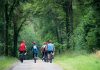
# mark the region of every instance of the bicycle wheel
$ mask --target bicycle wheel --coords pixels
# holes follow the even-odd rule
[[[36,63],[36,57],[34,57],[34,63]]]
[[[53,56],[51,52],[50,57],[50,63],[52,63]]]
[[[34,56],[34,63],[36,63],[37,57],[37,53],[35,53]]]
[[[24,54],[22,52],[19,57],[19,58],[21,62],[22,64],[24,59]]]
[[[20,59],[21,63],[23,63],[23,58]]]

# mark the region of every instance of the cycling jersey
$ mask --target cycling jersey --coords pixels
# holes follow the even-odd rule
[[[19,51],[26,51],[26,47],[25,43],[21,43],[19,49]]]
[[[50,51],[54,51],[54,44],[50,43],[47,45],[47,50]]]

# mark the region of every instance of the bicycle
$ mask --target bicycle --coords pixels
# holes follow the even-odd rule
[[[33,60],[34,58],[34,63],[36,63],[37,59],[37,52],[36,54],[35,52],[34,56]]]
[[[53,57],[54,57],[54,53],[52,52],[51,51],[48,55],[48,60],[47,61],[51,63],[52,63]]]
[[[23,61],[25,58],[25,53],[20,53],[19,55],[19,59],[21,62],[22,64],[23,62]]]
[[[47,52],[45,52],[42,58],[42,61],[47,62],[48,57],[47,54],[48,56]]]

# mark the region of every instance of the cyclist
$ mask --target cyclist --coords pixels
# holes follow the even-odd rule
[[[38,54],[38,48],[35,42],[33,42],[32,50],[33,56],[34,61],[35,59],[35,64],[36,62],[36,61]]]
[[[49,40],[47,46],[48,55],[48,59],[49,61],[51,59],[52,61],[54,53],[55,49],[54,44],[50,41],[52,40]],[[52,54],[52,58],[51,56]]]
[[[44,60],[44,62],[47,56],[47,42],[44,42],[44,44],[41,48],[42,56],[42,60]]]
[[[20,45],[19,49],[20,59],[22,63],[24,59],[25,59],[26,49],[25,41],[23,40]]]

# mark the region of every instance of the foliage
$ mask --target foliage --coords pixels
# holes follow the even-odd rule
[[[5,50],[2,52],[0,52],[0,54],[2,53],[7,55],[11,55],[16,56],[17,54],[17,49],[21,40],[24,39],[27,43],[28,46],[32,46],[30,45],[32,41],[36,41],[41,47],[42,43],[48,40],[52,40],[55,44],[57,51],[59,52],[61,49],[62,47],[62,52],[69,49],[77,51],[80,51],[81,49],[91,52],[89,51],[94,51],[94,49],[100,49],[99,45],[100,45],[100,23],[100,11],[99,2],[96,0],[58,0],[17,0],[1,0],[0,3],[0,10],[1,8],[0,15],[0,48]]]

